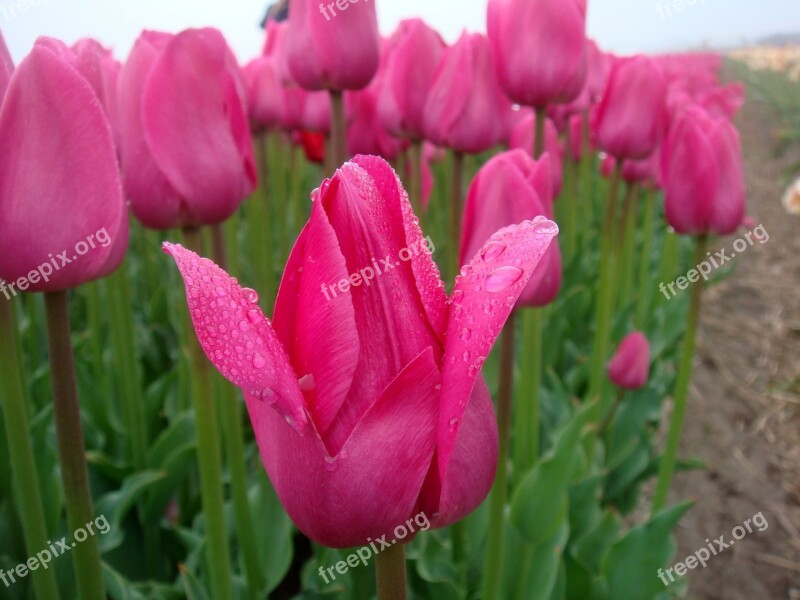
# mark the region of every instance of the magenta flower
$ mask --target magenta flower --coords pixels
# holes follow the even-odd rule
[[[645,336],[640,332],[636,331],[629,334],[624,338],[614,356],[607,366],[607,372],[610,380],[617,386],[623,389],[634,390],[643,387],[648,382],[650,357],[650,346]]]
[[[745,212],[745,185],[742,154],[739,135],[733,124],[726,117],[714,117],[697,105],[686,110],[676,121],[662,149],[662,167],[665,196],[665,210],[668,223],[679,233],[696,235],[711,233],[718,235],[726,235],[735,232],[742,222]]]
[[[14,64],[7,47],[1,31],[0,32],[0,102],[1,102],[6,90],[9,81],[14,70]]]
[[[387,163],[378,157],[359,156],[347,163],[315,192],[312,214],[295,245],[285,270],[271,322],[255,304],[257,297],[209,261],[173,244],[165,245],[184,276],[190,310],[201,346],[223,375],[243,390],[264,464],[283,506],[300,529],[317,542],[334,547],[358,546],[390,531],[423,510],[434,527],[443,527],[465,516],[485,498],[493,481],[497,460],[497,431],[489,393],[479,371],[508,316],[558,229],[544,217],[495,232],[462,272],[449,299],[402,185]]]
[[[479,249],[493,232],[503,227],[540,217],[553,218],[552,158],[547,152],[538,160],[534,160],[527,151],[516,149],[499,154],[491,159],[479,170],[469,188],[465,205],[459,257],[461,264],[465,264]],[[562,282],[562,261],[558,242],[553,240],[519,299],[519,306],[544,306],[550,303],[557,297]]]
[[[125,189],[135,215],[146,226],[158,229],[215,224],[227,219],[256,186],[256,172],[247,114],[245,85],[236,60],[220,31],[209,29],[188,29],[176,35],[145,31],[139,37],[120,75],[118,103],[122,161]]]
[[[550,104],[567,103],[576,98],[583,88],[586,77],[586,0],[490,0],[488,4],[487,26],[488,36],[492,46],[496,68],[505,93],[515,102],[522,105],[543,108]]]
[[[315,0],[290,0],[288,28],[286,32],[286,50],[289,68],[293,79],[302,87],[308,90],[346,90],[361,89],[369,83],[378,69],[380,49],[375,0],[336,3],[331,9]]]
[[[0,277],[22,291],[62,291],[110,274],[121,262],[127,248],[128,222],[111,130],[98,97],[90,83],[77,68],[75,54],[61,42],[50,38],[39,38],[30,53],[21,63],[11,78],[0,108],[0,268]]]

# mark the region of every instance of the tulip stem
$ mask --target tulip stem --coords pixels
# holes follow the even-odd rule
[[[66,291],[45,293],[45,303],[55,426],[65,499],[68,526],[71,531],[76,531],[94,519],[77,387],[69,318],[68,296]],[[76,545],[72,550],[78,594],[82,600],[104,600],[105,596],[101,561],[97,537],[90,536],[84,541]]]
[[[544,152],[545,144],[545,138],[546,108],[542,107],[538,107],[535,112],[534,123],[534,140],[533,157],[538,160]]]
[[[9,452],[12,480],[18,501],[16,506],[21,519],[26,551],[31,557],[41,549],[46,548],[47,530],[32,443],[24,389],[18,357],[14,316],[11,302],[0,298],[0,355],[4,357],[0,362],[0,381],[4,382],[0,400]],[[40,569],[31,573],[36,597],[43,600],[58,600],[59,594],[53,570]]]
[[[248,583],[251,598],[258,598],[262,593],[266,583],[260,567],[258,556],[258,546],[255,538],[252,515],[248,499],[246,462],[246,458],[240,401],[234,387],[226,381],[216,378],[218,396],[221,400],[219,406],[228,466],[230,475],[234,522],[237,534],[241,557]],[[225,240],[225,235],[222,225],[218,224],[212,227],[212,238],[214,262],[224,270],[230,272]]]
[[[459,251],[461,235],[463,193],[464,154],[460,152],[454,151],[452,159],[451,195],[450,252],[451,281],[459,273]]]
[[[532,308],[523,312],[523,327],[520,363],[522,367],[520,375],[520,384],[517,396],[518,402],[515,421],[515,442],[514,463],[518,481],[535,464],[539,454],[540,399],[542,376],[543,324],[544,308]]]
[[[411,195],[411,202],[416,215],[422,216],[422,175],[421,171],[422,157],[422,143],[419,139],[412,142],[410,151],[411,159],[411,164],[409,170],[409,192]]]
[[[377,596],[378,600],[406,600],[407,596],[406,579],[405,548],[404,544],[400,543],[392,546],[376,555],[376,574]]]
[[[494,600],[500,597],[505,524],[505,509],[508,493],[508,467],[511,419],[511,408],[515,359],[515,336],[517,313],[512,309],[504,328],[500,345],[500,362],[499,385],[497,396],[497,412],[499,436],[498,464],[497,475],[491,492],[490,503],[489,529],[484,572],[483,600]]]
[[[615,286],[618,257],[614,249],[616,232],[615,228],[619,187],[621,178],[621,169],[618,165],[612,177],[606,209],[601,244],[600,270],[595,321],[595,337],[590,366],[590,379],[587,398],[587,402],[595,402],[596,398],[602,395],[605,372],[604,363],[606,359],[611,335]],[[589,432],[586,438],[586,448],[589,464],[593,463],[597,432],[596,428]],[[602,417],[605,405],[601,398],[601,402],[597,402],[593,421],[596,422]]]
[[[674,405],[664,453],[661,460],[657,483],[653,501],[652,514],[654,515],[664,508],[672,478],[675,470],[677,455],[687,403],[692,372],[703,287],[702,282],[697,282],[692,286],[689,309],[687,327],[684,337],[674,397]],[[694,264],[700,264],[704,258],[708,240],[707,236],[703,235],[697,238]]]
[[[331,97],[331,140],[333,164],[333,169],[328,176],[332,176],[334,170],[342,166],[347,159],[346,131],[346,127],[343,92],[339,91],[333,89],[330,93]]]
[[[649,308],[651,300],[651,289],[652,284],[650,278],[651,259],[655,210],[655,203],[653,187],[649,186],[645,198],[645,211],[643,227],[644,238],[640,255],[640,262],[638,276],[639,291],[636,318],[637,328],[644,330],[649,322]]]
[[[618,305],[621,310],[626,310],[630,298],[632,283],[634,263],[634,256],[636,248],[636,225],[638,214],[638,208],[639,186],[635,183],[631,183],[628,188],[624,203],[618,238],[622,245],[621,251],[620,268],[618,279],[619,300]]]
[[[215,405],[212,393],[209,363],[199,342],[195,336],[190,336],[190,346],[192,370],[192,397],[197,439],[197,451],[200,479],[202,507],[205,521],[206,537],[206,555],[211,584],[212,598],[229,598],[232,592],[232,581],[230,560],[224,511],[224,489],[222,479],[221,455]],[[185,228],[184,238],[189,249],[199,254],[203,253],[200,230]]]

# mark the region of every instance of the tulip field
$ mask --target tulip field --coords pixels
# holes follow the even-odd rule
[[[15,63],[0,33],[0,432],[0,551],[0,600],[313,600],[624,600],[800,598],[800,441],[797,426],[800,303],[795,298],[797,223],[785,212],[800,213],[800,182],[779,198],[800,172],[799,90],[792,51],[692,52],[656,55],[612,53],[587,36],[587,0],[487,0],[485,33],[464,33],[450,45],[423,19],[407,18],[385,37],[377,29],[382,0],[319,3],[289,0],[267,16],[262,54],[238,58],[219,28],[142,32],[126,55],[91,39],[63,40],[43,36]]]

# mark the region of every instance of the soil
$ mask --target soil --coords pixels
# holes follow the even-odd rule
[[[761,512],[769,526],[762,532],[756,528],[702,566],[689,571],[687,597],[696,600],[800,600],[800,257],[800,217],[787,215],[780,200],[787,183],[787,169],[799,156],[777,156],[778,117],[769,106],[749,101],[736,118],[743,144],[748,191],[748,214],[769,233],[769,241],[737,254],[737,268],[729,278],[706,290],[698,339],[698,350],[680,456],[700,458],[708,469],[677,474],[671,500],[691,498],[698,502],[679,525],[677,562],[696,552],[723,535],[726,543],[732,541],[734,528]],[[729,249],[746,230],[740,230],[739,235],[712,241],[713,250]]]

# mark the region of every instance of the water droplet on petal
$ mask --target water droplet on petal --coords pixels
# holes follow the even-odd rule
[[[216,287],[216,294],[221,297],[223,297],[226,295],[226,291],[221,287],[220,286]]]
[[[470,359],[471,355],[469,351],[464,351],[463,355],[462,353],[462,359],[465,361],[463,362],[468,362]]]
[[[460,270],[460,274],[462,277],[466,277],[470,272],[471,271],[471,267],[467,264],[467,265],[462,266]]]
[[[462,328],[460,332],[460,336],[463,341],[467,341],[471,338],[472,332],[469,328]]]
[[[456,430],[458,426],[459,420],[458,418],[454,418],[449,421],[450,431],[454,431]]]
[[[505,251],[507,247],[501,242],[491,241],[482,248],[481,253],[481,258],[486,261],[491,261],[500,257]]]
[[[243,321],[239,323],[239,329],[242,331],[247,331],[249,328],[249,324]]]
[[[489,274],[486,280],[486,289],[490,292],[500,292],[508,288],[518,281],[522,277],[523,273],[522,269],[514,266],[505,266],[494,270],[493,272]]]
[[[315,380],[313,374],[308,374],[298,379],[298,384],[301,390],[305,392],[312,391],[316,388]]]
[[[248,302],[252,304],[257,304],[259,300],[259,294],[254,290],[249,288],[245,288],[242,290]]]
[[[256,324],[260,321],[260,316],[261,316],[258,310],[253,309],[253,310],[248,311],[247,316],[248,319],[251,323]]]
[[[266,361],[264,357],[259,354],[255,354],[253,357],[252,362],[254,368],[259,369],[263,368],[266,364]]]
[[[453,305],[459,305],[463,300],[464,296],[464,292],[459,289],[455,289],[451,295],[450,300]]]

